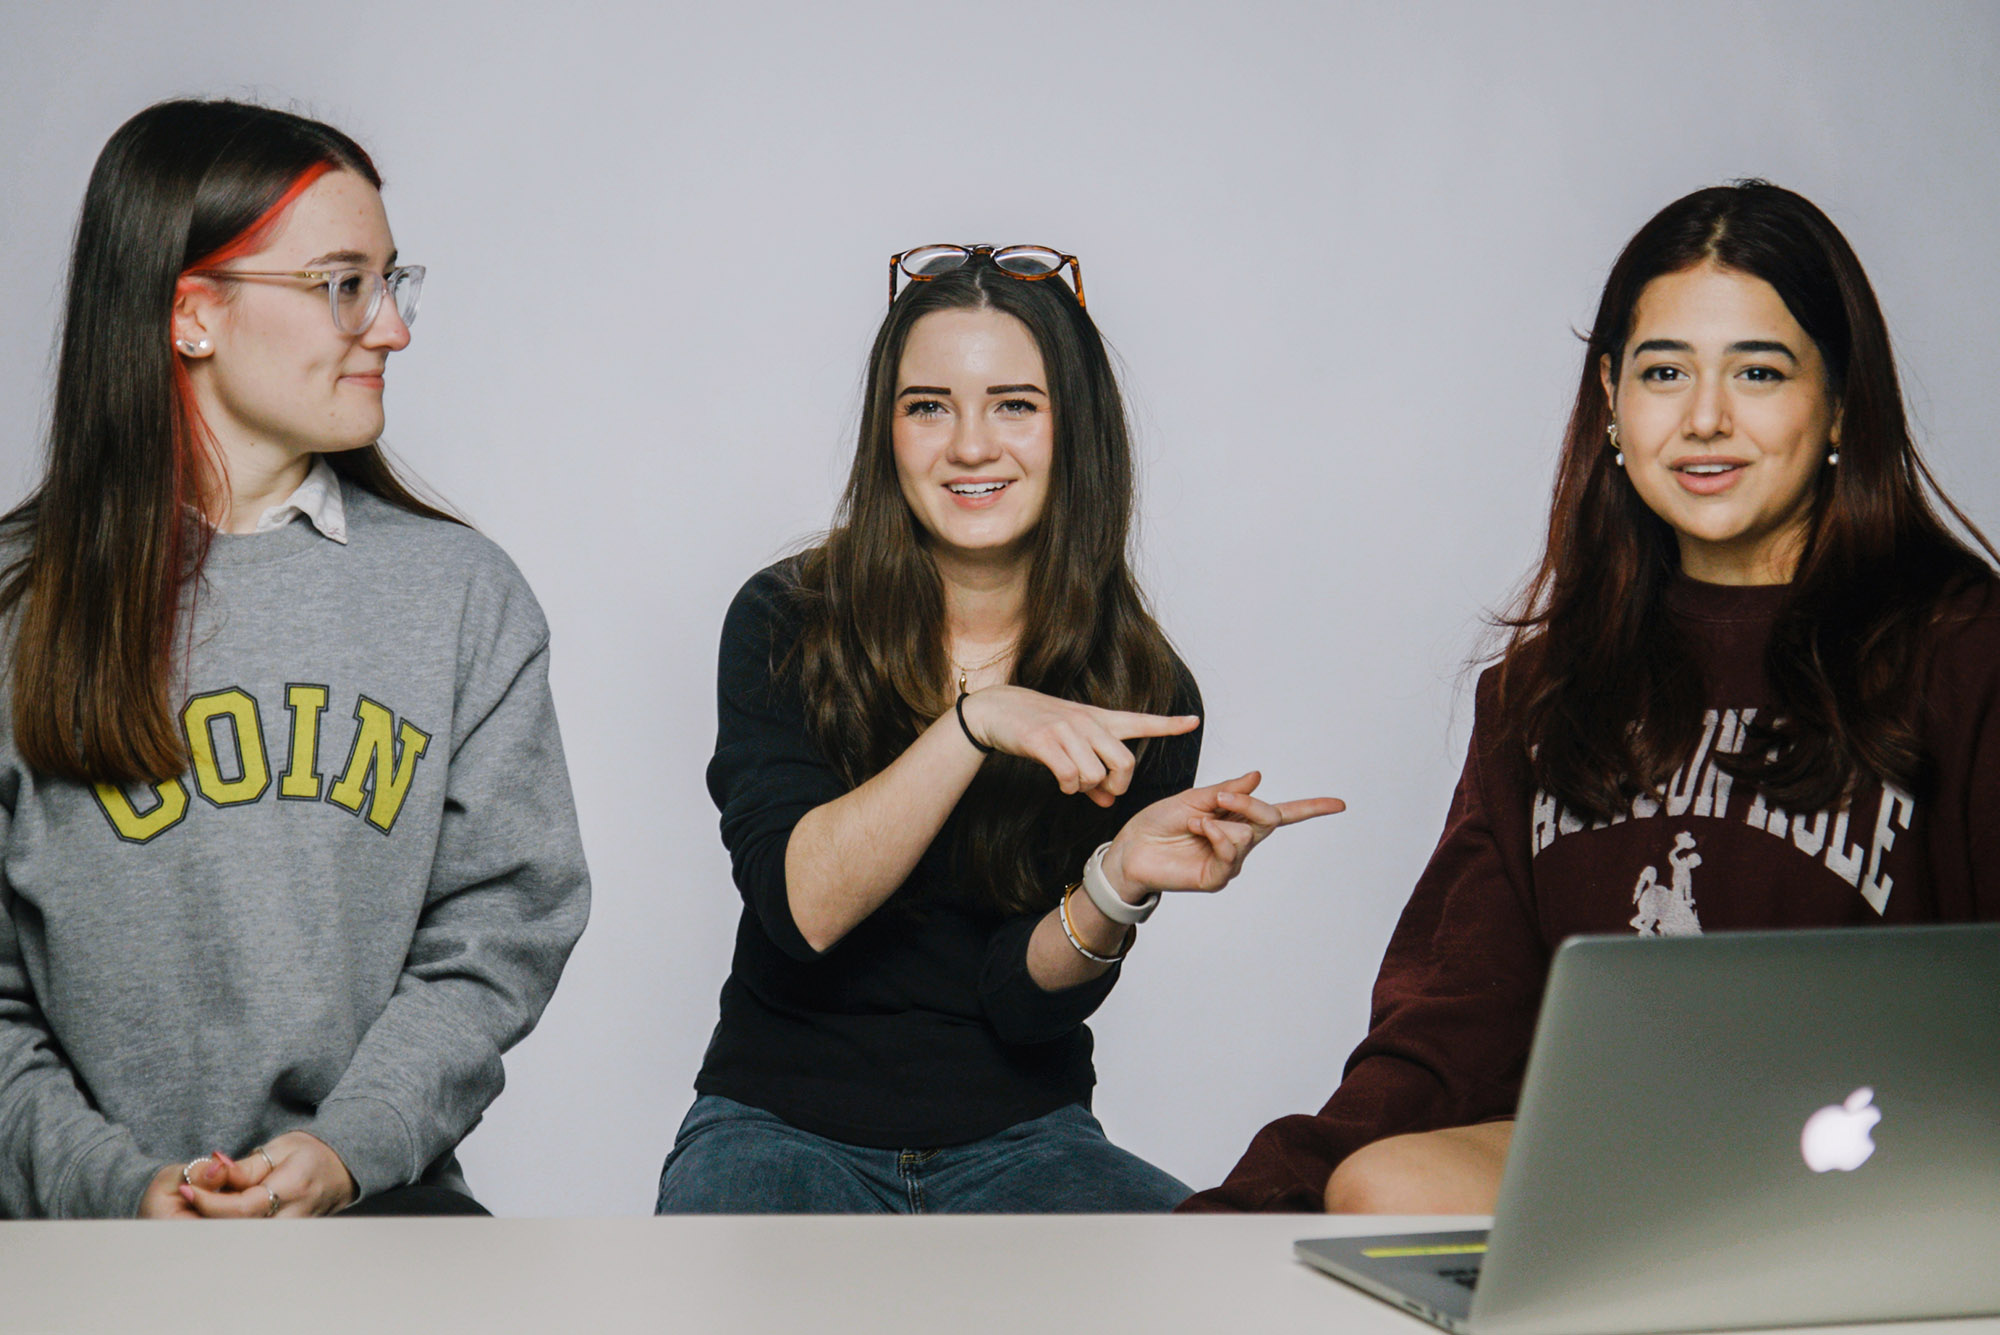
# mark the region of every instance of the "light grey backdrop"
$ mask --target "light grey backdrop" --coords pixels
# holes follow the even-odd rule
[[[541,1028],[509,1059],[510,1087],[464,1149],[474,1186],[501,1213],[595,1214],[645,1211],[710,1027],[738,906],[701,776],[711,746],[714,636],[740,581],[826,521],[851,446],[862,357],[885,303],[886,256],[922,241],[1049,242],[1082,256],[1093,314],[1122,357],[1143,454],[1142,574],[1209,702],[1205,780],[1261,765],[1276,795],[1341,794],[1349,813],[1278,836],[1225,895],[1173,901],[1154,921],[1099,1020],[1099,1112],[1114,1137],[1200,1186],[1216,1181],[1264,1120],[1319,1105],[1364,1024],[1367,988],[1397,911],[1436,837],[1470,723],[1465,660],[1537,549],[1554,453],[1599,284],[1619,245],[1659,206],[1696,186],[1756,173],[1802,190],[1831,212],[1868,264],[1896,333],[1921,439],[1945,484],[1988,528],[2000,527],[2000,482],[1991,463],[2000,301],[2000,10],[1992,5],[1782,4],[787,4],[29,3],[0,4],[0,405],[0,492],[12,499],[34,478],[65,247],[93,156],[126,115],[169,94],[251,95],[327,117],[371,146],[403,255],[432,269],[414,345],[391,363],[388,441],[417,472],[506,547],[533,581],[555,629],[555,684],[597,892],[595,915]]]

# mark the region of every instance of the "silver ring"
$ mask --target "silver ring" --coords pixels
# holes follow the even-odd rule
[[[279,1208],[281,1203],[279,1197],[272,1189],[265,1185],[268,1201],[266,1217],[274,1216]]]
[[[182,1166],[182,1179],[185,1186],[194,1186],[191,1175],[195,1166],[207,1162],[207,1156],[198,1156]]]
[[[263,1146],[259,1146],[251,1152],[266,1158],[267,1170],[275,1171],[276,1166],[274,1161]]]

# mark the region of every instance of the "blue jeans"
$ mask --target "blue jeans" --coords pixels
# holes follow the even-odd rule
[[[892,1150],[852,1146],[800,1130],[772,1114],[719,1096],[703,1095],[691,1107],[661,1174],[656,1214],[752,1213],[942,1213],[1167,1212],[1191,1194],[1190,1188],[1161,1169],[1110,1143],[1091,1112],[1074,1103],[975,1142],[941,1148]]]

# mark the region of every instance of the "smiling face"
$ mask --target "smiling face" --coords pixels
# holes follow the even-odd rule
[[[1616,383],[1607,357],[1599,368],[1618,428],[1627,476],[1645,504],[1675,530],[1684,572],[1695,579],[1722,584],[1770,584],[1790,581],[1810,519],[1814,483],[1838,442],[1838,420],[1822,355],[1772,287],[1761,279],[1705,263],[1652,280],[1640,294]]]
[[[1026,559],[1027,541],[1044,513],[1053,454],[1054,426],[1043,359],[1028,328],[1017,318],[994,309],[935,311],[911,326],[898,368],[891,440],[901,491],[930,540],[931,550],[944,566],[1015,566]]]
[[[326,286],[285,279],[187,282],[174,310],[173,335],[177,343],[205,339],[213,351],[185,359],[203,417],[231,461],[252,456],[268,467],[276,460],[363,447],[374,442],[383,430],[383,372],[389,353],[407,346],[410,332],[386,293],[372,325],[358,336],[342,333],[333,323]],[[285,272],[347,267],[387,272],[396,250],[378,191],[352,172],[332,171],[319,178],[285,211],[262,249],[227,263],[230,269]]]

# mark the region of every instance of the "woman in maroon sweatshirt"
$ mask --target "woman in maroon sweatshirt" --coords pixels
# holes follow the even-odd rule
[[[1832,222],[1805,198],[1761,181],[1701,190],[1666,207],[1626,245],[1601,295],[1557,476],[1545,555],[1508,625],[1509,644],[1478,682],[1474,736],[1441,840],[1393,934],[1374,991],[1370,1029],[1321,1112],[1267,1125],[1223,1184],[1183,1209],[1488,1213],[1495,1199],[1551,952],[1571,933],[1694,934],[1709,930],[2000,919],[2000,590],[1990,565],[1940,520],[1941,505],[1992,555],[1992,547],[1936,487],[1911,441],[1884,320],[1861,264]]]

